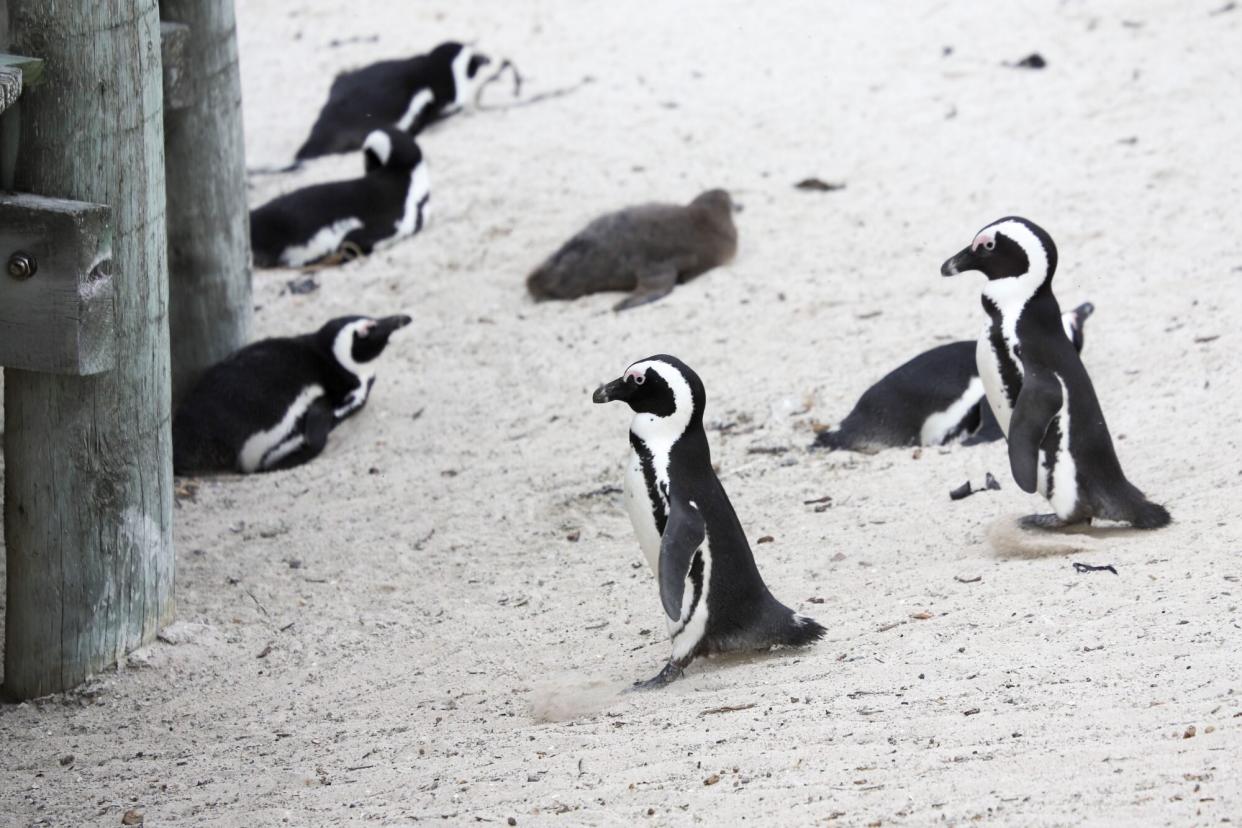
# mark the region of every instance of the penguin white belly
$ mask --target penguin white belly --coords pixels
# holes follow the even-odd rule
[[[978,403],[985,392],[981,378],[977,377],[972,379],[962,396],[942,411],[930,415],[923,423],[920,433],[920,444],[926,446],[937,446],[942,445],[970,410]]]
[[[977,367],[987,400],[1003,432],[1007,438],[1012,411],[1005,393],[1001,373],[999,358],[991,344],[989,327],[986,326],[977,343],[976,356]]]
[[[313,262],[336,251],[347,234],[364,226],[362,221],[354,216],[336,221],[332,224],[321,228],[305,244],[288,246],[280,255],[281,263],[287,266],[295,267]]]
[[[316,384],[304,388],[287,409],[280,422],[269,428],[251,435],[242,446],[237,461],[241,471],[251,473],[277,462],[302,446],[302,434],[294,432],[298,423],[313,403],[326,392],[321,385]]]
[[[631,451],[624,482],[624,502],[640,546],[653,573],[658,577],[661,536],[655,521],[655,505],[651,500],[640,457],[637,452]]]

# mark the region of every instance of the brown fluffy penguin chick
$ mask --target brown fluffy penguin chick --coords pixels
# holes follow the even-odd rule
[[[613,307],[617,312],[652,302],[669,294],[677,284],[693,278],[732,259],[737,249],[737,232],[732,219],[733,204],[728,192],[714,188],[699,195],[687,205],[649,204],[632,207],[597,217],[526,278],[528,290],[537,299],[571,299],[602,291],[632,291],[631,295]]]

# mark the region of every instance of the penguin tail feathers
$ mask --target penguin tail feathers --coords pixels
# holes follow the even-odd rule
[[[1126,481],[1120,497],[1109,498],[1111,502],[1106,502],[1106,508],[1097,512],[1101,517],[1130,523],[1134,528],[1147,530],[1163,528],[1171,523],[1171,516],[1165,507],[1149,501],[1139,489]]]
[[[1144,499],[1133,508],[1133,514],[1129,521],[1134,528],[1147,530],[1163,528],[1171,523],[1171,517],[1166,508],[1157,504]]]
[[[810,618],[796,613],[790,612],[782,631],[783,635],[778,644],[792,647],[809,645],[821,639],[826,634],[826,628]]]
[[[839,450],[849,448],[849,442],[842,431],[838,429],[833,429],[820,432],[816,435],[815,439],[809,448],[816,449]]]

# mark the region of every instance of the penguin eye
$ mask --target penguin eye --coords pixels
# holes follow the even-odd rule
[[[992,251],[995,247],[995,240],[986,240],[983,246],[986,251]]]
[[[368,323],[359,327],[356,333],[358,338],[366,339],[374,328],[374,323]]]
[[[645,383],[645,375],[639,374],[631,374],[629,379],[632,379],[635,384],[640,386]]]

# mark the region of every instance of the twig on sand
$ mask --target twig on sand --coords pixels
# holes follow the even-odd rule
[[[1106,571],[1111,572],[1115,575],[1119,574],[1113,565],[1093,565],[1074,561],[1073,566],[1076,572],[1081,573],[1100,571]]]
[[[756,707],[758,703],[748,703],[748,704],[729,706],[724,706],[712,708],[701,711],[700,716],[725,713],[750,709]]]

